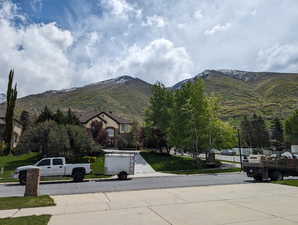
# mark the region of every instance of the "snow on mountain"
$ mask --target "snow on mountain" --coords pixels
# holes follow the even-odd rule
[[[171,88],[176,89],[178,89],[182,87],[182,85],[188,82],[192,82],[199,78],[199,77],[206,78],[211,75],[219,75],[228,76],[233,78],[238,79],[245,81],[249,81],[254,80],[257,78],[257,73],[253,72],[251,72],[236,70],[221,69],[219,70],[205,70],[192,78],[181,81],[176,84]]]

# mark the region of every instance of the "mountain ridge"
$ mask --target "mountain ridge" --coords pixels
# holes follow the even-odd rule
[[[192,82],[200,77],[204,79],[206,86],[206,92],[210,95],[217,96],[220,102],[221,108],[219,113],[221,118],[228,120],[238,120],[244,115],[248,115],[255,112],[261,114],[269,119],[275,116],[279,116],[285,118],[289,113],[298,108],[298,74],[288,73],[254,72],[235,70],[205,70],[192,78],[181,81],[168,88],[175,89],[180,88],[185,82]],[[30,111],[34,114],[38,114],[46,104],[53,110],[59,109],[66,110],[71,107],[75,112],[84,113],[92,111],[112,111],[123,118],[143,122],[146,108],[149,106],[149,101],[152,94],[152,84],[135,77],[124,75],[115,78],[69,89],[47,91],[39,94],[26,96],[17,100],[17,105],[16,110],[19,115],[22,110]]]

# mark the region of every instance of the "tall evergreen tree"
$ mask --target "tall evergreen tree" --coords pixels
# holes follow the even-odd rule
[[[246,116],[244,119],[241,123],[240,128],[241,126],[241,133],[242,145],[246,147],[260,148],[269,147],[270,145],[269,132],[267,128],[264,120],[261,116],[257,116],[255,113],[249,120]]]
[[[298,143],[298,110],[295,110],[293,114],[286,120],[285,125],[286,136],[287,142],[293,145],[297,145]]]
[[[81,125],[80,121],[77,117],[72,111],[69,107],[66,117],[66,123],[68,124],[77,125]]]
[[[251,123],[247,116],[244,116],[243,120],[241,121],[240,128],[240,134],[242,143],[240,144],[244,147],[252,147],[253,139],[253,132],[252,128]]]
[[[47,121],[54,120],[54,116],[50,109],[46,106],[45,106],[43,110],[40,114],[36,121],[36,123],[41,123]]]
[[[10,154],[12,150],[13,146],[12,145],[13,137],[14,117],[14,113],[15,105],[17,97],[17,85],[15,85],[14,89],[12,86],[13,84],[14,72],[12,69],[9,74],[9,77],[7,91],[6,111],[5,119],[5,123],[4,140],[6,144],[6,148],[5,152],[6,154]]]
[[[279,118],[277,117],[272,121],[271,128],[271,133],[272,145],[278,150],[282,150],[282,149],[284,142],[284,131],[283,126]]]
[[[26,130],[30,123],[30,115],[28,111],[24,110],[21,112],[20,119],[21,124],[22,122],[23,128],[23,132]]]
[[[63,112],[59,109],[58,108],[56,112],[53,116],[53,120],[57,122],[59,124],[65,124],[66,122],[66,118]]]

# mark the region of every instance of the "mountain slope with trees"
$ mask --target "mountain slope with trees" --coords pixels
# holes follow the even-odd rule
[[[281,73],[249,72],[230,70],[206,70],[191,79],[179,82],[170,89],[178,89],[183,83],[195,81],[197,77],[202,77],[205,83],[207,93],[218,97],[221,108],[219,112],[219,117],[225,120],[241,120],[244,115],[251,115],[254,113],[261,115],[266,119],[272,119],[276,117],[285,118],[289,116],[293,110],[298,109],[298,74]],[[83,113],[93,111],[112,111],[116,114],[124,118],[141,122],[144,121],[145,110],[149,105],[149,100],[152,94],[152,85],[139,79],[128,76],[124,76],[113,79],[96,83],[82,87],[58,91],[50,91],[35,95],[24,97],[17,100],[16,111],[19,116],[23,109],[37,115],[46,105],[54,111],[59,108],[64,111],[70,108],[77,112]]]

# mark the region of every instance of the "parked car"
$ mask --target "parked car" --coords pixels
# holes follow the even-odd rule
[[[13,176],[14,178],[19,179],[20,184],[24,185],[25,183],[26,185],[26,174],[28,169],[37,168],[39,168],[41,177],[52,177],[65,176],[72,177],[75,182],[81,182],[83,181],[86,174],[90,174],[91,172],[91,167],[89,163],[83,164],[66,164],[65,158],[63,157],[55,157],[51,158],[44,158],[39,161],[33,165],[22,166],[17,168],[15,173]]]
[[[221,152],[221,156],[222,155],[235,156],[236,154],[237,153],[232,150],[224,150]]]

